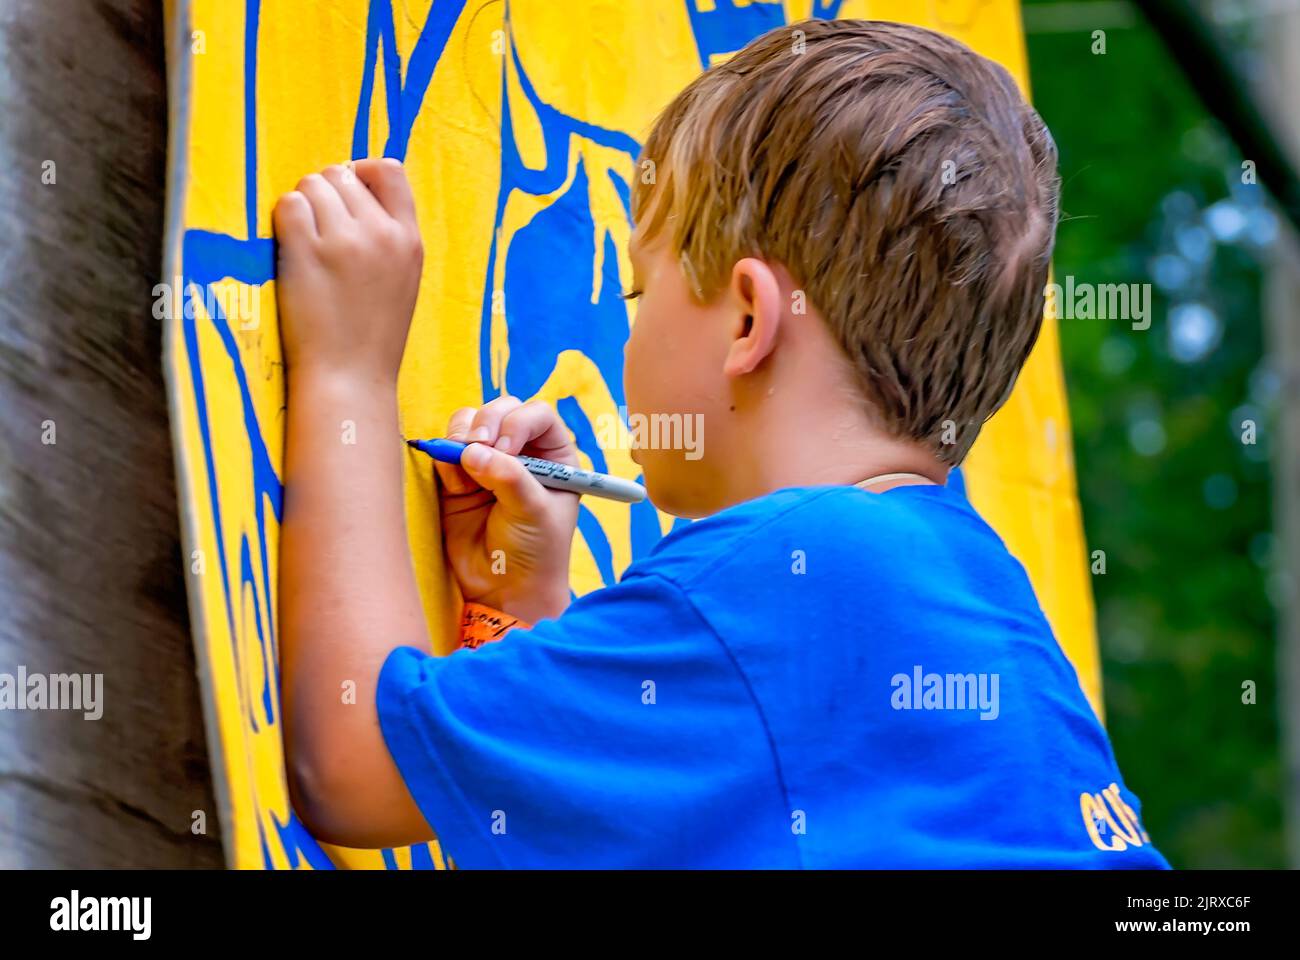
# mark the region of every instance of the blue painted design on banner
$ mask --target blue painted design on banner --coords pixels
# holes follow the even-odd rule
[[[733,0],[715,0],[712,9],[702,11],[695,0],[683,0],[691,25],[702,67],[708,69],[713,56],[728,54],[738,50],[751,40],[785,22],[784,10],[780,0],[757,0],[744,6],[737,6]]]
[[[247,237],[251,239],[257,235],[257,158],[257,124],[256,95],[257,91],[256,70],[260,12],[260,0],[247,0],[245,12],[244,67],[244,88],[245,180],[247,228]]]
[[[371,0],[367,17],[366,50],[358,108],[353,130],[352,159],[359,159],[368,155],[370,109],[378,55],[382,50],[385,85],[385,100],[389,133],[383,152],[384,156],[405,160],[412,126],[419,113],[430,81],[451,33],[465,6],[466,0],[435,0],[407,63],[404,78],[396,43],[396,33],[392,4],[386,0]]]

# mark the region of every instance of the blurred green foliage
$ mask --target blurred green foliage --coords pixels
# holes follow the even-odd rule
[[[1103,660],[1107,724],[1125,780],[1142,800],[1144,824],[1175,867],[1279,867],[1284,865],[1274,608],[1268,590],[1272,557],[1269,455],[1271,380],[1264,354],[1265,319],[1260,311],[1261,261],[1271,219],[1258,186],[1241,185],[1241,159],[1205,111],[1150,27],[1135,13],[1130,26],[1115,23],[1111,3],[1104,55],[1095,53],[1092,29],[1105,28],[1106,15],[1076,31],[1033,32],[1035,2],[1026,4],[1034,101],[1057,140],[1063,184],[1063,212],[1054,261],[1057,283],[1153,283],[1151,327],[1135,331],[1127,320],[1061,320],[1061,339],[1072,417],[1079,486],[1089,551],[1104,550],[1107,570],[1093,579]],[[1231,226],[1254,204],[1250,228],[1229,243],[1204,228],[1215,203],[1219,227]],[[1195,309],[1187,326],[1170,325],[1177,306],[1191,303]],[[1257,444],[1242,443],[1245,420],[1258,423]],[[1243,682],[1256,683],[1256,705],[1243,704]]]

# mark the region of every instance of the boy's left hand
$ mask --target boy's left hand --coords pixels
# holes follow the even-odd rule
[[[395,383],[417,295],[422,265],[422,248],[413,196],[402,165],[394,159],[364,159],[349,167],[333,166],[302,178],[295,191],[281,197],[272,214],[278,243],[277,288],[285,361],[291,373],[304,370],[360,376],[370,382]]]

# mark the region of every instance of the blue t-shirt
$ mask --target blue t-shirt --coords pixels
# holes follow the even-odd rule
[[[1024,570],[956,488],[903,486],[883,493],[824,486],[781,490],[679,529],[629,568],[619,584],[579,598],[563,615],[474,650],[435,658],[408,647],[393,651],[382,668],[376,700],[384,738],[415,800],[448,854],[462,867],[1168,867],[1140,826],[1138,800],[1125,788],[1107,738],[1044,618]]]

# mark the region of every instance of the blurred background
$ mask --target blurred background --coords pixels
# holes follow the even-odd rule
[[[1300,0],[1230,0],[1192,3],[1030,2],[1023,9],[1035,104],[1055,135],[1062,159],[1063,209],[1054,262],[1056,282],[1151,283],[1151,327],[1136,331],[1128,321],[1061,318],[1061,341],[1074,433],[1077,473],[1089,551],[1105,551],[1105,574],[1093,571],[1108,726],[1126,783],[1142,798],[1144,823],[1172,864],[1184,868],[1300,866],[1295,830],[1286,844],[1287,805],[1297,804],[1295,746],[1297,679],[1296,579],[1300,472],[1297,468],[1297,304],[1300,300],[1294,227],[1286,215],[1296,187],[1264,182],[1270,138],[1286,157],[1300,156]]]

